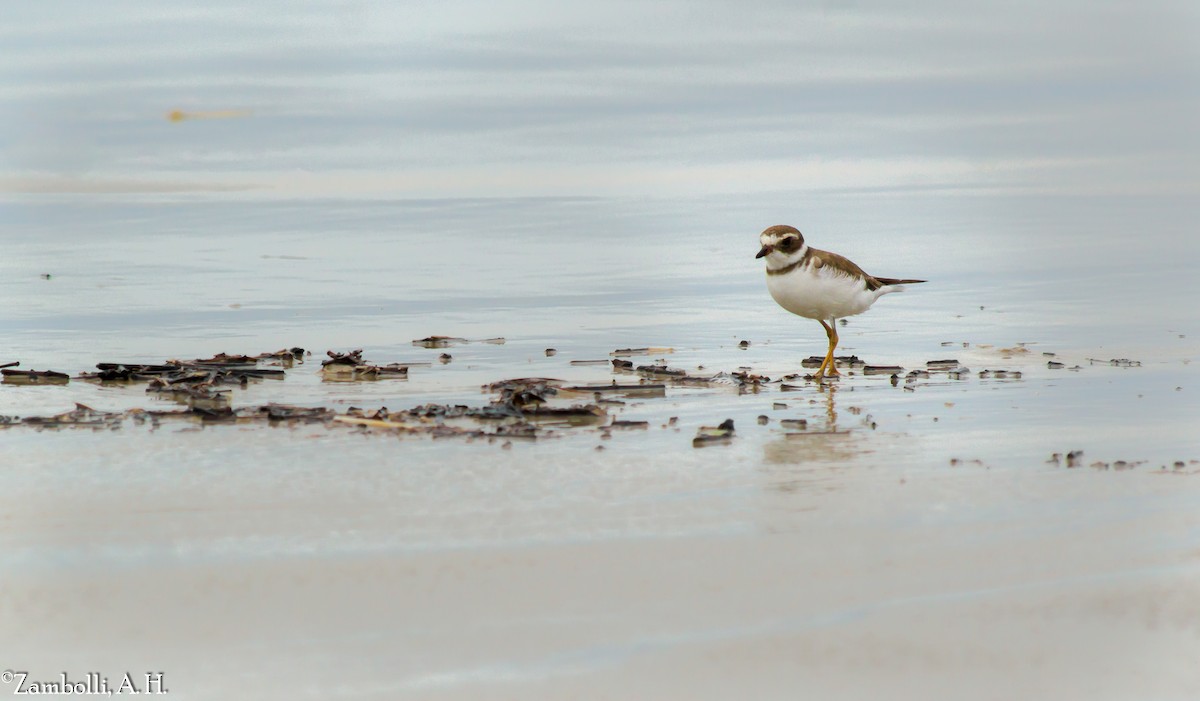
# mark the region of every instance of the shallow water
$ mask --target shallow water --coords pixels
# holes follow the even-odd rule
[[[282,403],[400,409],[428,402],[486,404],[485,382],[530,375],[606,384],[610,367],[569,365],[624,347],[659,346],[671,367],[786,375],[824,348],[820,327],[774,307],[755,259],[757,229],[784,220],[803,225],[811,243],[845,253],[873,273],[930,279],[880,303],[842,328],[842,352],[909,369],[953,357],[972,370],[962,381],[935,375],[910,386],[860,374],[798,390],[669,389],[666,398],[629,399],[616,418],[649,420],[647,430],[564,429],[534,444],[418,438],[317,426],[278,428],[176,424],[104,432],[0,430],[4,462],[0,567],[12,575],[4,607],[7,635],[23,629],[21,665],[51,675],[159,667],[189,698],[223,694],[231,680],[263,697],[335,693],[351,696],[621,695],[627,684],[664,685],[666,695],[716,699],[741,688],[776,696],[795,682],[834,691],[922,693],[905,680],[947,675],[945,693],[1005,679],[1013,689],[1120,699],[1130,677],[1107,671],[1108,686],[1089,687],[1090,655],[1119,654],[1165,698],[1183,698],[1195,688],[1196,582],[1200,321],[1188,301],[1197,297],[1195,239],[1182,235],[1197,205],[1168,198],[1061,199],[934,193],[859,193],[685,199],[301,200],[236,197],[23,198],[7,203],[0,291],[6,356],[32,368],[78,373],[101,361],[156,361],[303,346],[314,354],[285,377],[235,391],[235,405]],[[49,415],[82,403],[104,410],[168,406],[135,387],[103,387],[74,380],[66,386],[0,386],[0,415]],[[427,361],[404,381],[323,383],[317,372],[324,351],[357,348],[375,363]],[[434,334],[506,341],[455,345],[448,365],[410,341]],[[731,445],[693,449],[695,430],[731,417],[738,430]],[[761,655],[681,682],[711,656]],[[807,418],[809,435],[787,437],[780,418]],[[297,670],[295,661],[339,671],[336,680]],[[1082,468],[1046,460],[1083,449]],[[1020,379],[980,378],[982,369],[1020,371]],[[1158,226],[1121,238],[1152,214]],[[985,642],[971,639],[972,625],[995,632]],[[1110,367],[1112,357],[1139,361],[1138,367]],[[1073,369],[1049,369],[1047,352]]]

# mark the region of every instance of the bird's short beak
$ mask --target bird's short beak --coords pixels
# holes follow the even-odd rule
[[[771,253],[775,249],[770,245],[763,245],[762,247],[755,257],[760,258],[764,257]]]

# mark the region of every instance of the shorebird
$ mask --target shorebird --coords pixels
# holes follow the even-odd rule
[[[836,329],[836,319],[859,314],[867,310],[881,295],[904,290],[902,285],[920,283],[925,280],[886,278],[869,275],[853,262],[838,254],[809,247],[800,231],[789,225],[776,225],[765,229],[760,235],[761,248],[755,258],[766,258],[766,276],[768,290],[775,301],[789,312],[818,321],[825,330],[829,345],[825,358],[814,375],[818,378],[840,375],[835,366],[834,353],[839,341]]]

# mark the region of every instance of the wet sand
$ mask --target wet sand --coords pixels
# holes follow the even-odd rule
[[[547,462],[532,445],[504,452],[487,445],[438,466],[446,478],[436,487],[401,474],[411,463],[402,446],[385,437],[268,436],[280,456],[324,455],[324,469],[302,468],[275,482],[253,473],[253,463],[230,464],[234,455],[264,450],[259,432],[208,431],[159,440],[152,459],[115,461],[122,438],[105,434],[82,470],[109,470],[106,479],[66,479],[62,489],[33,489],[7,499],[5,621],[31,671],[165,669],[170,686],[189,699],[245,693],[264,699],[301,695],[412,698],[726,698],[739,692],[784,699],[798,690],[848,697],[941,698],[955,697],[1188,698],[1199,688],[1194,661],[1200,650],[1200,559],[1194,541],[1200,475],[1139,469],[1122,472],[1075,469],[897,468],[885,454],[891,440],[869,441],[853,463],[804,454],[798,462],[778,443],[719,457],[715,448],[683,453],[683,464],[644,453],[621,469],[618,458],[585,450]],[[66,473],[51,453],[39,471]],[[193,450],[208,450],[208,460],[178,459]],[[182,471],[166,483],[152,473]]]
[[[1005,363],[1020,379],[932,378],[894,387],[887,377],[850,375],[835,383],[798,382],[800,389],[670,388],[665,395],[610,408],[614,419],[647,419],[645,430],[558,426],[535,442],[410,436],[338,425],[212,425],[165,421],[156,429],[125,423],[117,430],[8,428],[5,503],[6,629],[21,640],[22,664],[49,679],[59,671],[167,670],[168,686],[188,698],[220,697],[234,689],[261,698],[340,695],[365,698],[670,698],[789,697],[797,691],[843,697],[942,698],[956,697],[1187,698],[1200,690],[1194,659],[1200,654],[1200,555],[1195,542],[1200,471],[1181,424],[1142,444],[1043,416],[1037,405],[1071,406],[1072,382],[1099,383],[1162,406],[1180,373],[1170,367],[1089,366],[1065,376],[1024,354]],[[317,371],[312,361],[245,394],[304,394]],[[730,445],[691,448],[694,431],[729,416],[738,428]],[[539,360],[588,381],[619,375],[605,367],[575,366],[557,356]],[[1119,425],[1142,410],[1131,395],[1107,409]],[[463,361],[497,348],[469,345],[454,350]],[[378,390],[383,382],[339,385],[339,391]],[[146,400],[139,387],[101,390]],[[784,417],[807,419],[802,431],[780,426]],[[996,350],[960,350],[962,357],[990,357]],[[1064,453],[1084,450],[1070,468]]]
[[[822,348],[820,327],[768,306],[752,238],[732,242],[720,228],[706,238],[707,254],[729,262],[744,253],[745,268],[701,268],[697,280],[608,264],[538,271],[541,290],[486,293],[513,274],[500,269],[449,285],[418,260],[363,255],[396,235],[392,231],[347,249],[314,248],[321,237],[280,232],[190,243],[195,253],[159,270],[140,248],[97,267],[93,255],[112,246],[78,239],[78,256],[41,257],[34,246],[12,248],[5,286],[12,360],[73,375],[106,361],[162,361],[303,346],[316,352],[284,378],[233,388],[234,407],[275,403],[395,411],[430,403],[487,406],[485,384],[515,377],[555,377],[565,383],[638,382],[608,366],[571,362],[609,359],[617,347],[672,349],[635,358],[696,374],[741,370],[771,378],[757,392],[733,384],[668,385],[662,397],[621,397],[608,420],[647,421],[646,428],[550,427],[536,441],[398,435],[388,429],[283,422],[277,425],[123,421],[117,430],[0,428],[0,627],[32,679],[163,671],[169,693],[185,698],[1192,698],[1200,694],[1200,446],[1195,442],[1200,334],[1193,317],[1118,313],[1157,284],[1124,286],[1110,293],[1029,304],[1052,289],[1010,273],[998,285],[974,288],[961,260],[936,258],[930,288],[887,299],[842,329],[844,348],[872,365],[901,365],[897,379],[855,371],[834,384],[781,379]],[[76,401],[109,413],[180,406],[130,385],[0,386],[0,415],[45,416],[70,409]],[[317,360],[328,350],[362,349],[372,363],[416,363],[405,380],[322,382]],[[737,430],[730,443],[694,449],[696,432],[731,418]],[[653,261],[660,241],[622,239],[620,256]],[[415,347],[411,342],[435,333],[505,343]],[[944,370],[908,377],[932,360],[953,358],[970,371],[953,378]],[[907,273],[916,257],[874,261],[882,273]],[[1067,289],[1099,294],[1103,286],[1076,270]],[[547,243],[536,230],[508,242],[520,250]]]

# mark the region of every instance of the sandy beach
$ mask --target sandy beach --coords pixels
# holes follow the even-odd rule
[[[832,3],[294,3],[277,0],[180,6],[125,0],[104,9],[72,1],[11,4],[0,34],[0,564],[0,693],[162,695],[180,699],[820,699],[1191,701],[1200,697],[1200,242],[1199,98],[1195,3],[993,5]],[[839,324],[842,379],[811,378],[827,339],[818,323],[781,310],[766,289],[758,232],[780,223],[797,227],[811,246],[844,255],[875,276],[926,280]]]
[[[1045,309],[1031,314],[993,289],[977,304],[947,302],[963,289],[910,290],[842,328],[845,353],[904,368],[895,378],[849,366],[836,383],[806,380],[799,360],[820,347],[820,328],[765,306],[757,271],[705,309],[678,306],[666,317],[651,289],[614,307],[606,299],[565,309],[500,303],[477,315],[437,301],[375,319],[341,313],[350,295],[333,299],[323,320],[284,338],[297,313],[285,307],[240,330],[239,353],[357,335],[373,362],[416,362],[404,380],[323,381],[320,346],[277,379],[231,389],[234,408],[266,404],[403,409],[434,404],[484,407],[497,400],[486,384],[515,377],[554,377],[560,385],[665,382],[611,366],[617,356],[716,378],[739,369],[767,379],[755,386],[671,384],[658,395],[615,398],[601,426],[548,425],[536,440],[427,436],[335,423],[206,423],[198,417],[139,422],[129,410],[182,411],[184,407],[135,385],[72,381],[64,386],[0,386],[1,415],[47,417],[81,403],[125,418],[102,429],[13,425],[0,431],[4,444],[3,545],[5,636],[19,642],[20,666],[32,679],[163,670],[169,692],[185,698],[335,696],[359,698],[786,698],[798,693],[849,698],[1190,698],[1200,687],[1193,660],[1200,654],[1200,555],[1195,538],[1200,485],[1193,327],[1142,319],[1157,342],[1091,344],[1106,322]],[[79,373],[100,360],[155,362],[218,351],[202,337],[205,317],[156,315],[134,340],[108,336],[105,310],[81,304],[67,312],[97,328],[75,330],[27,364]],[[729,418],[737,429],[728,444],[693,448],[696,431]],[[467,340],[441,349],[418,345],[438,304],[445,306],[436,329]],[[32,349],[45,335],[43,316],[17,322],[16,346]],[[32,306],[50,285],[89,285],[70,274],[23,282]],[[176,279],[144,280],[160,289],[152,304],[169,308]],[[589,328],[554,337],[566,317],[588,320]],[[956,373],[926,369],[928,362],[954,359]],[[612,356],[628,346],[654,346],[654,353]],[[273,250],[290,256],[303,245],[284,239]],[[616,421],[646,421],[645,427],[609,428]],[[289,259],[259,258],[265,270]],[[254,303],[221,314],[254,313]]]

